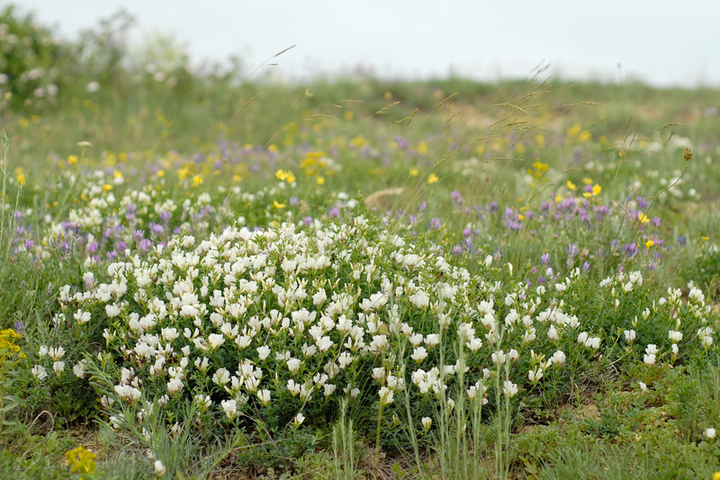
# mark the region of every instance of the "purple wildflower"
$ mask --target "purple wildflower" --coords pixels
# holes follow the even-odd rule
[[[452,202],[454,206],[458,206],[465,202],[459,191],[453,191],[452,190],[451,195]]]

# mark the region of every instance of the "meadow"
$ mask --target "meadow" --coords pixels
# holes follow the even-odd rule
[[[282,54],[254,70],[207,65],[194,69],[172,45],[129,51],[124,35],[131,22],[122,14],[85,33],[78,43],[54,40],[48,31],[9,7],[0,23],[0,120],[2,128],[0,243],[0,478],[356,479],[361,478],[639,479],[720,478],[720,354],[716,337],[720,319],[720,188],[720,89],[656,89],[631,80],[622,84],[570,83],[551,78],[540,68],[525,79],[489,84],[456,78],[422,81],[395,81],[356,76],[298,84],[281,83],[264,74]]]

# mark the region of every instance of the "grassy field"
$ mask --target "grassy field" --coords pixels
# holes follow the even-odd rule
[[[131,59],[109,33],[124,31],[108,24],[76,46],[12,40],[0,29],[6,78],[2,84],[2,204],[0,226],[0,478],[347,479],[351,478],[720,479],[720,354],[716,340],[720,291],[720,115],[719,89],[656,89],[640,84],[572,84],[538,75],[501,84],[485,84],[458,78],[417,82],[352,78],[290,86],[263,77],[263,68],[251,74]],[[51,51],[44,67],[11,63],[21,45],[44,45]],[[10,31],[43,37],[6,10]]]

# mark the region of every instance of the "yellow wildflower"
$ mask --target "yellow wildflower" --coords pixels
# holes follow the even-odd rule
[[[74,165],[77,163],[78,159],[78,157],[74,155],[70,155],[68,158],[68,161],[69,165]]]
[[[288,170],[287,172],[286,172],[281,169],[276,172],[276,178],[277,178],[282,181],[286,181],[290,183],[293,183],[296,179],[296,178],[292,172]]]
[[[412,177],[419,175],[419,170],[416,168],[411,168],[409,174],[410,172],[410,176],[414,176]]]
[[[317,184],[319,185],[323,185],[325,183],[325,179],[323,177],[319,177],[319,175],[316,179]]]
[[[646,215],[642,212],[638,212],[638,220],[639,220],[641,224],[648,223],[649,221],[649,220]]]
[[[575,191],[577,188],[578,187],[569,180],[567,180],[566,185],[568,189],[568,190]]]
[[[96,467],[94,459],[98,456],[81,446],[73,450],[69,451],[65,454],[66,459],[70,468],[70,473],[75,473],[90,474],[94,473],[95,468]]]
[[[24,169],[18,166],[15,170],[16,175],[18,184],[23,185],[25,185],[26,181],[26,177],[24,171]]]
[[[645,243],[646,246],[648,250],[654,245],[654,241],[651,239],[646,242]]]
[[[353,116],[353,112],[349,111],[346,111],[344,114],[344,118],[349,121],[353,119],[354,115]]]
[[[439,177],[433,173],[428,178],[427,183],[429,184],[433,184],[439,181]]]
[[[276,201],[274,201],[272,205],[274,208],[278,210],[285,207],[286,206],[285,204],[281,204]]]
[[[165,172],[165,171],[161,169],[156,172],[156,173],[159,178],[162,178],[164,176]]]
[[[574,126],[567,130],[567,135],[571,137],[574,137],[580,134],[581,130],[581,128],[580,124],[575,124]]]

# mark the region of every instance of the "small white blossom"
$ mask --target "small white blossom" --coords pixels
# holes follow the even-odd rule
[[[503,393],[509,397],[511,397],[515,396],[518,392],[518,386],[507,379],[503,384]]]
[[[411,359],[418,363],[422,362],[427,356],[427,352],[425,348],[423,347],[419,347],[414,349],[412,356],[411,354]]]
[[[158,477],[164,476],[166,472],[166,468],[164,465],[160,460],[156,460],[154,463],[154,468],[155,472]]]

